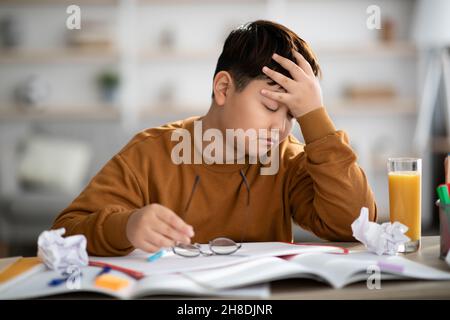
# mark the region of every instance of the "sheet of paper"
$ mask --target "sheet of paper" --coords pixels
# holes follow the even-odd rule
[[[64,227],[56,230],[43,231],[38,238],[38,256],[49,269],[56,270],[62,274],[68,272],[75,266],[82,267],[88,265],[88,256],[86,248],[87,244],[87,239],[83,234],[63,237],[66,231]]]
[[[388,222],[381,224],[369,221],[369,212],[368,208],[364,207],[361,210],[360,216],[353,222],[351,226],[354,238],[361,242],[370,251],[380,255],[386,254],[389,255],[394,255],[398,252],[398,248],[406,242],[410,240],[405,234],[409,228],[397,221],[392,223]]]
[[[170,251],[162,258],[153,262],[149,262],[145,259],[151,254],[138,250],[133,251],[130,255],[123,257],[90,257],[90,261],[98,261],[142,272],[146,275],[162,274],[178,272],[185,272],[226,266],[245,262],[257,258],[299,254],[313,252],[344,253],[343,249],[338,247],[317,245],[306,245],[277,242],[251,242],[242,244],[242,248],[232,255],[224,255],[202,256],[188,258],[179,256]],[[203,245],[203,250],[208,250],[207,245]]]

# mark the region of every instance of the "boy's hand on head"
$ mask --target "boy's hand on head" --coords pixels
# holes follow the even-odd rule
[[[274,53],[272,57],[277,63],[290,72],[292,79],[284,75],[265,66],[263,69],[264,74],[284,88],[287,92],[278,92],[264,89],[260,92],[264,96],[286,105],[295,118],[297,118],[311,111],[322,107],[322,97],[320,85],[310,65],[304,57],[298,51],[293,51],[297,64],[290,60]]]
[[[186,244],[190,244],[190,238],[195,235],[192,226],[187,224],[176,214],[168,208],[158,204],[151,204],[137,210],[131,214],[128,220],[126,228],[126,235],[128,239],[135,248],[149,252],[153,252],[157,251],[163,247],[169,247],[173,246],[178,242]]]

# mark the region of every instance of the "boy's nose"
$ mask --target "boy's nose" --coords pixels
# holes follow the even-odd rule
[[[283,108],[279,108],[279,110],[274,114],[271,126],[270,130],[271,129],[275,129],[279,130],[281,136],[282,132],[284,132],[286,124],[287,119],[285,114],[286,112]]]

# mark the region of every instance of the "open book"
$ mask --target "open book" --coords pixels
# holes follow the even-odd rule
[[[206,270],[186,272],[182,274],[199,284],[212,289],[225,289],[277,280],[292,278],[306,278],[316,280],[327,284],[335,288],[341,288],[349,284],[366,280],[377,271],[380,276],[380,280],[406,280],[411,279],[434,280],[450,280],[450,269],[446,272],[414,262],[400,256],[381,256],[368,252],[357,252],[341,255],[326,253],[315,253],[311,252],[283,258],[277,257],[266,257],[230,266]]]
[[[350,252],[346,249],[323,245],[298,245],[283,243],[268,242],[264,243],[244,243],[242,248],[231,256],[216,256],[189,258],[180,257],[170,253],[155,262],[147,263],[148,254],[136,251],[125,257],[104,258],[94,257],[90,259],[92,263],[113,266],[112,274],[128,280],[129,286],[117,291],[96,287],[94,283],[100,269],[92,266],[83,268],[78,287],[63,285],[52,287],[47,285],[56,275],[55,271],[48,270],[40,271],[4,289],[0,286],[0,299],[32,298],[78,291],[101,293],[124,299],[156,295],[225,296],[252,298],[267,298],[270,293],[268,285],[269,281],[291,278],[306,278],[324,282],[336,288],[340,288],[357,281],[366,281],[369,276],[368,270],[379,270],[382,279],[415,279],[450,280],[450,272],[445,272],[410,261],[400,256],[379,256],[366,252]],[[122,272],[117,269],[131,270],[135,273]]]

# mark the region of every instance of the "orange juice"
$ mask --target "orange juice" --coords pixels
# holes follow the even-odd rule
[[[419,172],[415,171],[397,171],[395,172],[389,172],[389,192],[390,218],[391,222],[397,221],[405,225],[409,228],[406,234],[412,241],[420,240],[421,232],[421,176]]]

